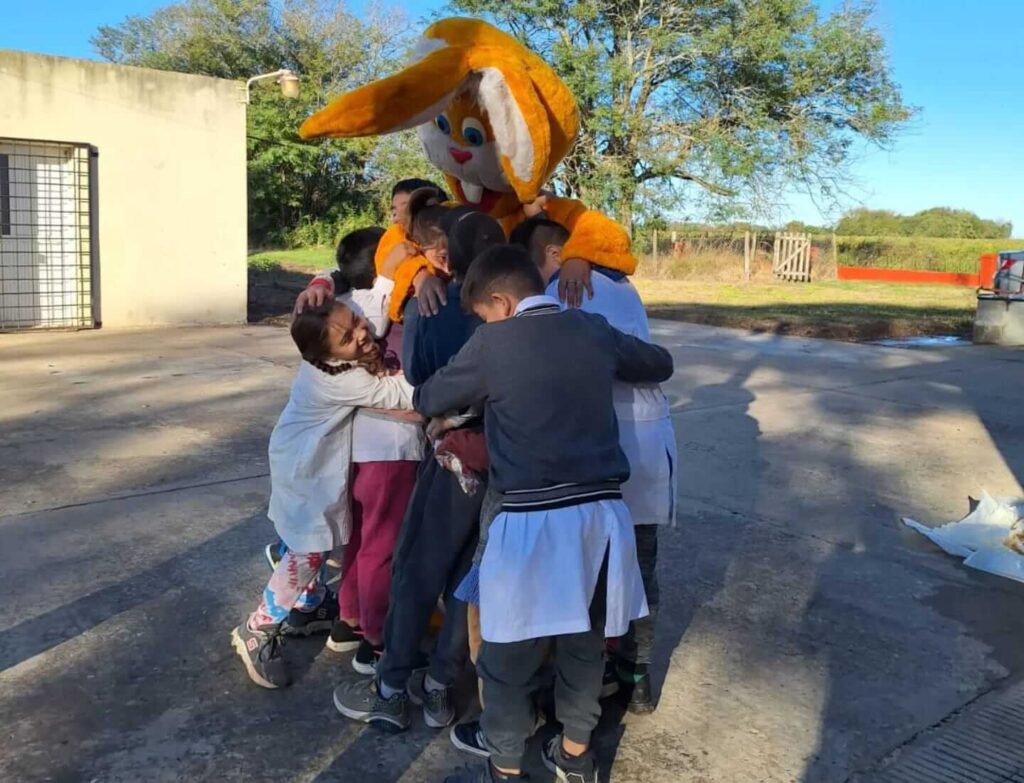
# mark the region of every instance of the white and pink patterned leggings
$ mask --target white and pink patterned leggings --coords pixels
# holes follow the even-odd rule
[[[288,616],[291,610],[311,611],[321,604],[327,592],[321,575],[327,558],[328,552],[298,553],[285,549],[282,558],[265,588],[258,608],[249,616],[248,627],[253,630],[266,625],[280,625]]]

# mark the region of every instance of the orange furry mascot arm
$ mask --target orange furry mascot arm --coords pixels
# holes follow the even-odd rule
[[[406,241],[405,229],[399,223],[392,223],[385,231],[378,244],[374,257],[374,261],[376,273],[392,280],[393,275],[388,268],[390,259]]]
[[[375,267],[378,274],[393,280],[395,284],[389,307],[389,319],[395,323],[403,320],[405,303],[413,293],[413,283],[421,270],[433,274],[433,269],[425,257],[411,252],[408,245],[405,231],[400,224],[394,223],[387,229],[381,239],[374,257]]]
[[[392,321],[399,322],[403,321],[405,305],[409,298],[414,295],[414,282],[421,271],[434,275],[434,269],[423,255],[407,256],[396,270],[394,279],[395,285],[391,298],[389,308],[389,316]]]
[[[548,218],[562,225],[569,231],[570,235],[562,250],[562,259],[578,258],[630,275],[636,271],[636,260],[631,251],[629,236],[619,224],[600,213],[586,208],[582,202],[570,199],[554,198],[547,201],[545,208]]]

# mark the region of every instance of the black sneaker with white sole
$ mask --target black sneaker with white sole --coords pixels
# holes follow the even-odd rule
[[[363,634],[362,630],[359,626],[353,627],[341,620],[336,620],[333,625],[330,636],[326,643],[326,647],[332,651],[341,653],[351,651],[357,649],[363,641]]]
[[[490,752],[484,741],[484,734],[478,721],[471,721],[466,723],[458,724],[452,727],[449,735],[452,745],[462,752],[486,759],[490,758]]]
[[[598,771],[592,754],[589,750],[579,756],[569,756],[564,753],[562,746],[562,735],[560,734],[552,738],[542,749],[542,760],[547,769],[555,774],[558,781],[562,783],[598,783]]]
[[[413,671],[407,686],[408,694],[412,703],[423,708],[424,721],[429,728],[443,728],[451,724],[455,718],[453,689],[448,687],[432,690],[426,687],[427,672],[423,670]]]
[[[364,675],[371,676],[375,674],[377,665],[384,651],[383,645],[374,645],[364,638],[359,644],[357,651],[352,661],[352,667],[356,672]]]
[[[291,679],[287,664],[284,659],[281,651],[283,640],[279,626],[273,625],[262,626],[255,631],[248,628],[246,622],[232,630],[231,637],[232,646],[241,659],[251,680],[262,687],[271,689],[285,687],[291,684]]]
[[[490,758],[490,752],[486,745],[484,732],[478,719],[453,726],[449,734],[451,743],[456,749],[481,758]],[[543,713],[537,710],[535,714],[535,723],[533,734],[537,733],[547,722]]]
[[[293,608],[282,625],[282,632],[288,636],[300,636],[307,637],[319,633],[330,632],[338,618],[339,611],[337,595],[330,591],[326,591],[323,601],[314,609],[308,612]]]
[[[344,683],[335,689],[333,695],[334,704],[340,713],[349,719],[377,726],[392,731],[406,730],[411,724],[408,707],[408,695],[403,691],[398,692],[389,698],[382,697],[375,678],[363,681]]]

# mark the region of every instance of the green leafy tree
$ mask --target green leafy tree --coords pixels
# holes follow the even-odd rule
[[[809,0],[452,0],[453,10],[488,17],[520,37],[552,63],[577,96],[582,122],[580,141],[563,165],[557,186],[614,212],[626,226],[643,215],[640,195],[670,191],[687,182],[686,193],[765,204],[779,197],[785,187],[797,182],[817,196],[835,201],[848,179],[847,165],[856,139],[886,145],[911,114],[889,72],[883,39],[871,22],[871,4],[852,2],[824,18]]]
[[[340,231],[383,218],[385,200],[394,179],[419,173],[427,166],[412,135],[404,134],[386,139],[358,139],[301,143],[296,132],[302,121],[339,93],[392,71],[408,40],[401,17],[374,15],[362,20],[346,11],[343,5],[323,0],[186,0],[143,16],[129,17],[116,27],[101,27],[92,42],[100,54],[112,62],[240,80],[285,67],[300,73],[300,98],[285,100],[276,88],[255,84],[247,116],[250,240],[253,244],[304,243],[333,243]]]
[[[855,209],[845,213],[836,226],[836,233],[849,236],[904,236],[973,239],[1001,239],[1011,237],[1012,223],[982,219],[971,211],[939,207],[922,211],[910,216],[904,216],[888,210]]]

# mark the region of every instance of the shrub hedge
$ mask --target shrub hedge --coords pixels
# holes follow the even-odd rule
[[[1024,248],[1024,239],[965,239],[910,237],[868,237],[838,236],[836,241],[839,266],[874,267],[968,273],[976,272],[979,255]]]

